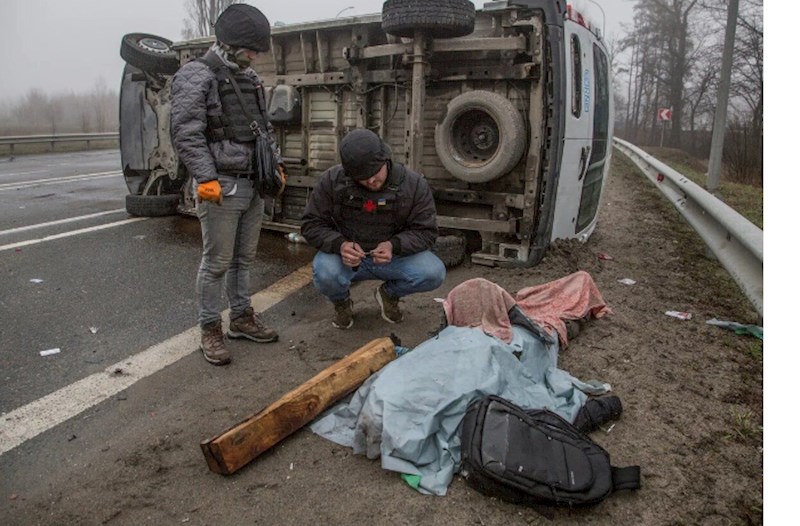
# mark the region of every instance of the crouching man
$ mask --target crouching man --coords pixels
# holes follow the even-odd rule
[[[301,233],[309,244],[319,250],[312,264],[314,286],[333,303],[335,311],[333,326],[346,330],[354,324],[350,288],[354,281],[371,280],[383,281],[375,293],[383,319],[390,323],[402,322],[403,316],[398,299],[411,294],[436,289],[444,282],[445,268],[441,260],[430,251],[437,237],[436,211],[431,190],[423,177],[400,164],[392,162],[389,148],[374,132],[364,129],[356,129],[347,134],[341,141],[339,150],[341,163],[327,170],[320,178],[305,209]]]

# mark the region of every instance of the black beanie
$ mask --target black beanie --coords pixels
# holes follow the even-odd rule
[[[346,175],[354,180],[359,181],[371,178],[385,163],[391,159],[391,150],[380,138],[376,133],[366,129],[357,129],[348,133],[341,141],[339,150],[342,164]]]

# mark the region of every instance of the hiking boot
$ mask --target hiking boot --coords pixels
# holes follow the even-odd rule
[[[246,338],[259,343],[269,343],[277,341],[279,336],[277,332],[265,326],[256,316],[252,307],[248,307],[240,316],[230,321],[228,336],[232,338]]]
[[[403,314],[399,307],[399,298],[394,298],[385,292],[383,284],[376,290],[375,297],[381,309],[381,315],[383,319],[390,323],[400,323],[403,319]]]
[[[334,302],[335,313],[333,321],[333,326],[339,329],[349,329],[353,324],[353,315],[352,308],[353,304],[352,300],[350,298],[338,302]]]
[[[231,362],[230,355],[225,346],[221,323],[219,320],[217,322],[201,327],[201,350],[206,360],[210,363],[216,365],[225,365]]]

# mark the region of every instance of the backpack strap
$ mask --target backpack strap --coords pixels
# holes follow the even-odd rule
[[[640,466],[630,466],[622,468],[611,466],[613,491],[625,489],[635,490],[641,488],[640,477]]]

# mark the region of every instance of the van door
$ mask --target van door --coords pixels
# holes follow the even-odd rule
[[[565,111],[564,146],[558,184],[555,211],[551,239],[562,239],[575,237],[582,191],[592,149],[593,102],[594,97],[593,36],[588,29],[567,18],[564,23],[565,47],[566,92],[568,99],[564,105]]]

